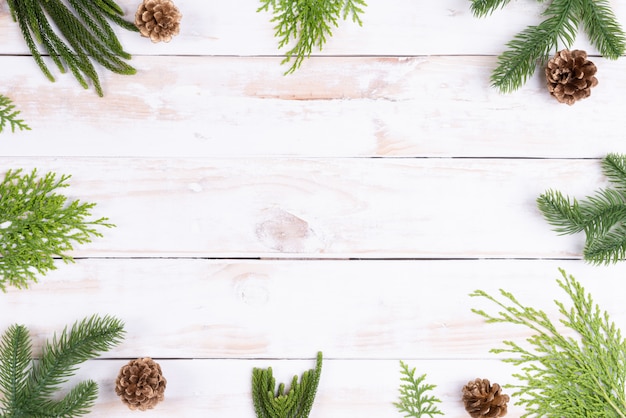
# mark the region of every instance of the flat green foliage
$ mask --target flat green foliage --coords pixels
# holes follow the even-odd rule
[[[554,226],[554,230],[560,234],[574,234],[580,232],[585,232],[586,240],[583,252],[584,260],[594,264],[611,264],[623,259],[626,255],[626,156],[613,153],[607,155],[602,161],[602,170],[614,187],[599,190],[592,196],[580,201],[553,190],[548,190],[537,199],[538,207],[547,221]]]
[[[582,286],[571,276],[560,270],[563,278],[556,281],[572,300],[572,306],[567,308],[563,302],[555,301],[561,315],[560,324],[576,333],[576,337],[564,336],[544,311],[522,305],[511,293],[500,289],[501,301],[480,290],[473,292],[471,296],[484,298],[496,304],[501,310],[494,316],[482,310],[471,310],[484,318],[490,323],[505,323],[519,325],[533,332],[524,345],[511,341],[503,341],[504,348],[492,349],[493,353],[506,354],[504,361],[520,367],[521,372],[513,375],[523,384],[506,386],[515,390],[513,396],[519,399],[516,404],[525,406],[526,413],[521,417],[547,417],[570,418],[593,417],[626,417],[626,342],[622,337],[620,331],[610,319],[607,312],[602,312]]]
[[[626,37],[611,8],[608,0],[538,0],[548,4],[543,14],[545,20],[538,25],[528,27],[517,35],[507,44],[508,50],[499,56],[498,63],[491,76],[492,85],[505,93],[511,92],[521,87],[534,73],[538,64],[544,67],[550,57],[560,49],[572,47],[581,24],[587,34],[591,43],[608,59],[618,59],[625,51]],[[472,0],[471,8],[475,16],[483,17],[508,4],[511,0]]]
[[[121,342],[124,334],[123,324],[118,318],[93,316],[77,322],[69,329],[65,328],[60,335],[45,343],[39,361],[34,361],[32,354],[32,347],[28,329],[22,325],[13,325],[6,330],[0,341],[0,418],[28,418],[75,417],[87,414],[97,398],[98,388],[96,382],[89,380],[81,382],[69,390],[63,397],[58,397],[56,393],[68,379],[75,374],[79,364],[109,350]]]
[[[285,384],[281,383],[276,390],[276,384],[271,367],[267,369],[254,368],[252,375],[252,392],[254,407],[257,418],[307,418],[310,413],[315,397],[320,378],[322,366],[322,355],[320,351],[317,356],[316,367],[303,373],[299,381],[297,375],[293,377],[290,388],[285,394]]]
[[[362,26],[362,21],[360,17],[366,4],[363,0],[261,0],[262,6],[257,9],[257,12],[266,11],[272,11],[274,16],[271,21],[276,23],[274,36],[280,39],[278,49],[288,46],[294,40],[295,44],[287,52],[281,64],[285,64],[294,58],[292,65],[284,74],[294,73],[300,66],[304,59],[310,57],[314,47],[321,50],[328,37],[332,36],[332,27],[338,27],[338,22],[342,17],[345,21],[349,15],[352,20]]]
[[[104,94],[92,59],[112,72],[122,74],[133,74],[137,71],[122,60],[131,58],[130,54],[124,51],[109,22],[110,21],[128,30],[139,31],[133,24],[122,19],[123,11],[113,0],[7,0],[13,18],[19,25],[24,39],[40,69],[50,81],[55,81],[36,44],[40,44],[61,72],[65,73],[68,68],[84,89],[89,87],[87,80],[90,80],[99,96]]]
[[[9,170],[0,184],[0,289],[5,292],[7,286],[14,286],[18,288],[26,288],[29,281],[37,281],[36,273],[44,274],[49,270],[55,269],[54,258],[58,257],[65,262],[72,262],[73,258],[65,253],[74,249],[72,245],[87,243],[95,236],[103,236],[95,227],[112,227],[107,218],[89,220],[94,203],[85,203],[75,200],[68,203],[66,196],[56,193],[57,189],[68,187],[67,180],[71,177],[63,174],[58,180],[54,173],[48,173],[39,178],[35,169],[29,174],[22,175],[21,170]]]
[[[410,417],[419,418],[428,416],[432,418],[435,415],[444,415],[438,408],[436,404],[441,402],[441,400],[427,393],[435,389],[436,385],[424,383],[426,377],[426,373],[415,378],[415,368],[411,369],[402,361],[400,361],[401,371],[402,376],[400,381],[404,382],[400,387],[399,391],[400,393],[399,402],[393,403],[400,412],[406,415],[403,417]]]
[[[30,128],[22,119],[18,119],[17,117],[21,111],[15,110],[15,106],[10,98],[1,94],[0,95],[0,134],[4,129],[8,123],[11,128],[11,132],[15,132],[16,127],[20,130],[30,130]]]

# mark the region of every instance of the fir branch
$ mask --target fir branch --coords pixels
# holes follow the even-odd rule
[[[123,323],[118,319],[108,316],[100,317],[95,315],[74,323],[70,330],[65,328],[59,337],[45,343],[41,357],[37,362],[32,359],[31,344],[27,328],[22,325],[13,325],[4,334],[0,343],[0,392],[2,396],[0,412],[0,417],[6,418],[31,417],[74,417],[88,414],[97,396],[97,384],[90,380],[78,383],[64,396],[60,398],[54,395],[68,379],[75,374],[78,365],[112,348],[121,342],[124,334]]]
[[[279,38],[278,49],[291,45],[292,39],[296,44],[286,52],[281,64],[285,64],[294,58],[291,66],[284,74],[294,73],[301,65],[305,58],[309,58],[314,48],[322,49],[328,37],[332,36],[332,27],[338,27],[339,18],[347,19],[350,15],[352,20],[362,26],[360,17],[366,4],[364,0],[300,0],[296,1],[290,0],[260,0],[262,5],[258,8],[257,12],[266,11],[274,13],[271,22],[276,22],[275,31],[275,37]]]
[[[322,354],[320,351],[317,355],[316,367],[303,373],[299,382],[297,375],[293,377],[289,390],[285,393],[285,384],[281,383],[276,390],[276,384],[271,367],[267,369],[254,369],[252,375],[252,392],[254,408],[257,418],[307,418],[310,413],[315,397],[322,369]]]
[[[572,234],[584,231],[586,236],[583,254],[584,259],[594,264],[609,264],[626,258],[626,156],[615,154],[609,154],[602,162],[603,170],[611,182],[616,185],[616,188],[600,189],[580,202],[574,198],[565,197],[558,191],[549,190],[537,199],[538,207],[547,221],[554,226],[554,230],[561,234]]]
[[[57,179],[55,173],[48,173],[39,178],[35,169],[29,174],[22,175],[20,170],[9,170],[0,184],[0,290],[5,291],[7,286],[14,286],[18,288],[27,288],[29,281],[37,281],[37,273],[44,274],[49,270],[55,269],[54,258],[59,257],[65,262],[73,262],[73,258],[66,253],[74,249],[74,244],[82,244],[90,242],[92,237],[102,237],[97,227],[112,227],[107,218],[89,219],[95,203],[85,203],[75,200],[68,203],[66,196],[56,193],[57,189],[68,187],[67,181],[71,176],[64,175]]]
[[[100,64],[110,71],[120,74],[133,74],[137,71],[122,59],[130,59],[130,55],[124,51],[109,22],[110,21],[128,30],[138,31],[133,24],[122,19],[123,10],[111,0],[7,0],[13,18],[19,25],[26,43],[39,67],[50,81],[55,81],[37,46],[37,42],[42,45],[44,52],[48,54],[62,74],[69,69],[80,84],[85,88],[89,87],[87,79],[91,81],[98,95],[102,96],[103,92],[98,75],[91,59]],[[54,29],[58,27],[58,34]]]
[[[30,127],[21,119],[16,119],[20,112],[21,111],[15,110],[15,106],[10,98],[1,94],[0,95],[0,134],[9,122],[9,124],[13,133],[17,127],[20,130],[30,130]]]
[[[514,375],[522,384],[506,386],[517,391],[512,395],[520,399],[515,404],[525,406],[526,412],[522,417],[540,416],[568,418],[592,417],[626,417],[626,341],[622,338],[620,330],[610,320],[609,315],[594,304],[592,298],[573,277],[560,270],[563,278],[556,281],[571,299],[573,306],[568,308],[561,302],[555,302],[562,317],[559,323],[578,334],[578,338],[563,336],[545,312],[521,304],[511,293],[501,290],[502,301],[478,289],[469,296],[484,298],[497,305],[501,311],[494,315],[472,308],[473,312],[483,317],[490,323],[506,323],[520,325],[535,333],[527,340],[527,349],[512,341],[503,341],[504,348],[491,349],[491,353],[506,354],[504,361],[520,367],[522,371]]]
[[[470,7],[473,14],[478,17],[483,17],[493,13],[496,10],[505,7],[511,0],[471,0],[472,2],[471,7]]]
[[[400,361],[402,375],[401,381],[406,382],[399,387],[400,395],[399,402],[393,403],[400,412],[406,414],[404,417],[410,417],[419,418],[428,416],[433,418],[434,415],[444,415],[437,407],[435,403],[440,403],[441,400],[432,395],[425,394],[435,389],[436,385],[423,383],[426,378],[426,374],[416,377],[414,376],[415,372],[415,368],[411,369],[402,361]]]
[[[580,0],[582,4],[582,23],[591,43],[598,49],[601,54],[607,58],[614,60],[618,58],[624,53],[626,38],[607,0]]]

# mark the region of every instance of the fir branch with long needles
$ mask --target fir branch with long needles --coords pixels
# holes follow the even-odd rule
[[[22,169],[8,171],[0,185],[0,290],[6,291],[7,286],[14,286],[18,288],[27,288],[30,281],[37,282],[37,273],[44,274],[48,271],[55,269],[55,258],[59,258],[65,262],[73,262],[73,258],[66,253],[73,250],[74,244],[82,244],[90,242],[92,237],[101,237],[98,227],[112,227],[107,218],[91,219],[91,211],[96,204],[74,200],[68,203],[68,198],[56,191],[68,187],[69,174],[58,177],[51,172],[39,177],[35,169],[29,174],[22,174]]]
[[[15,132],[16,128],[20,130],[30,130],[30,128],[22,119],[18,119],[18,115],[20,114],[20,110],[15,110],[15,106],[10,98],[4,95],[0,94],[0,133],[5,129],[8,123],[11,128],[11,132]]]
[[[124,10],[112,0],[7,0],[13,19],[18,23],[26,43],[36,63],[50,81],[55,81],[37,45],[41,45],[44,51],[56,65],[60,72],[65,73],[68,69],[86,90],[89,86],[88,79],[92,83],[98,95],[103,97],[103,92],[93,60],[114,73],[130,75],[136,73],[135,69],[124,61],[131,58],[130,54],[124,51],[110,23],[112,22],[127,30],[138,31],[134,24],[123,19]]]
[[[34,362],[29,331],[25,326],[16,324],[9,327],[0,340],[0,418],[75,417],[88,414],[98,395],[98,384],[92,380],[83,381],[74,386],[62,397],[55,395],[77,370],[78,365],[107,351],[119,344],[124,338],[124,324],[118,319],[108,316],[101,317],[95,315],[74,323],[70,329],[66,327],[59,336],[55,336],[44,344],[40,358]]]
[[[612,188],[599,189],[595,194],[580,201],[555,190],[548,190],[537,198],[538,207],[547,222],[553,226],[555,231],[560,234],[572,234],[584,232],[586,236],[583,252],[583,258],[593,264],[609,264],[618,262],[626,257],[626,155],[610,153],[602,161],[602,170],[614,187]]]
[[[315,369],[305,371],[299,381],[297,375],[293,377],[290,388],[285,392],[286,388],[284,383],[280,383],[277,389],[271,367],[266,369],[254,368],[252,375],[252,392],[254,408],[257,418],[307,418],[311,411],[319,383],[322,367],[322,353],[318,351]]]
[[[556,281],[571,299],[572,307],[567,307],[563,302],[555,301],[561,316],[559,328],[554,324],[544,311],[523,305],[510,293],[500,289],[500,300],[481,290],[474,291],[471,296],[484,298],[498,306],[501,312],[490,314],[482,310],[472,309],[473,312],[485,318],[488,323],[501,323],[518,325],[526,328],[534,334],[526,340],[526,344],[509,341],[503,341],[504,348],[491,349],[491,352],[505,355],[504,361],[520,367],[521,371],[513,376],[522,383],[506,386],[515,390],[513,396],[518,398],[516,404],[524,407],[526,412],[522,417],[549,417],[570,418],[593,417],[626,417],[626,342],[607,312],[603,312],[575,278],[560,270],[562,277]],[[563,326],[576,333],[577,337],[563,335]]]
[[[266,11],[274,13],[271,22],[276,22],[275,31],[275,37],[279,38],[278,49],[291,45],[292,39],[296,43],[287,51],[281,64],[288,63],[293,58],[291,66],[284,74],[294,73],[301,65],[305,58],[309,58],[314,48],[322,49],[328,38],[332,36],[332,29],[338,27],[340,19],[346,20],[349,16],[358,26],[362,26],[361,16],[366,6],[365,0],[260,0],[262,4],[256,12]]]
[[[608,0],[550,0],[543,14],[545,20],[536,26],[530,26],[515,36],[507,45],[508,49],[498,57],[497,67],[493,71],[491,77],[492,86],[505,93],[519,89],[534,73],[538,65],[544,66],[550,57],[559,49],[572,47],[580,25],[587,34],[591,43],[604,56],[609,59],[616,59],[625,53],[626,37],[611,8]],[[472,0],[471,9],[475,16],[483,17],[508,4],[511,0]]]
[[[443,412],[439,410],[436,404],[442,401],[433,395],[427,394],[437,387],[435,385],[425,383],[426,378],[426,374],[415,377],[415,368],[410,369],[408,365],[400,360],[401,372],[402,376],[401,379],[402,383],[399,390],[400,394],[399,401],[394,404],[399,412],[403,413],[405,418],[411,417],[416,418],[428,417],[432,418],[436,415],[443,415]]]

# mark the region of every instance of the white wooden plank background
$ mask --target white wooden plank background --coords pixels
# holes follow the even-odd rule
[[[154,45],[136,35],[119,32],[139,74],[125,77],[100,71],[106,97],[82,90],[68,74],[49,84],[32,61],[5,2],[0,3],[0,92],[12,97],[33,131],[0,134],[0,166],[72,174],[69,196],[96,203],[95,216],[108,216],[117,226],[92,243],[75,249],[76,264],[61,265],[28,290],[11,289],[0,297],[0,330],[16,322],[29,326],[36,346],[74,320],[95,313],[116,315],[127,323],[124,344],[83,366],[75,379],[97,379],[101,393],[91,417],[133,416],[112,393],[117,370],[129,359],[149,355],[160,361],[168,381],[165,401],[149,414],[155,417],[254,417],[249,384],[252,367],[272,366],[281,381],[312,367],[314,354],[321,349],[326,358],[318,396],[311,418],[394,417],[401,359],[435,382],[446,417],[466,417],[459,397],[462,384],[477,377],[513,384],[512,369],[487,351],[504,339],[522,339],[528,334],[513,327],[487,325],[469,309],[491,307],[467,295],[477,288],[493,292],[505,287],[525,302],[556,315],[553,300],[565,297],[555,284],[559,266],[576,276],[622,328],[626,328],[626,311],[620,297],[626,266],[595,267],[581,262],[582,236],[557,237],[535,207],[536,196],[551,187],[582,198],[605,184],[598,162],[607,152],[626,152],[622,137],[625,63],[601,59],[581,33],[574,46],[594,54],[600,82],[588,99],[568,108],[548,96],[539,73],[515,94],[503,95],[489,87],[489,74],[508,39],[527,25],[540,22],[541,3],[519,0],[485,19],[472,18],[468,1],[370,0],[361,27],[345,22],[337,29],[322,52],[315,53],[294,75],[284,76],[269,14],[256,13],[257,1],[217,2],[177,0],[183,16],[181,34],[168,44]],[[611,1],[619,20],[626,22],[625,3]],[[137,1],[119,1],[131,17]],[[519,417],[524,411],[512,404],[508,416]]]

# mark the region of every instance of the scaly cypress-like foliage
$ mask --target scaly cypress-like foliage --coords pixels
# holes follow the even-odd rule
[[[277,390],[271,367],[267,369],[254,368],[252,375],[252,389],[253,403],[257,418],[307,418],[310,413],[315,397],[320,378],[322,366],[322,354],[320,351],[317,356],[316,367],[303,373],[299,382],[297,375],[293,377],[289,390],[285,393],[285,384],[281,383]]]
[[[415,368],[411,369],[402,361],[400,361],[401,371],[402,376],[400,381],[404,382],[400,387],[400,395],[399,402],[393,403],[399,411],[404,414],[404,417],[420,418],[428,416],[432,418],[436,415],[443,415],[443,412],[439,410],[436,404],[441,402],[441,400],[432,395],[427,394],[437,387],[436,385],[423,383],[426,379],[426,373],[415,378]]]
[[[521,367],[521,372],[514,375],[522,384],[506,386],[517,390],[512,394],[519,399],[515,404],[525,406],[526,413],[521,417],[549,417],[570,418],[593,417],[626,417],[626,343],[620,331],[610,319],[607,312],[602,312],[578,281],[561,270],[562,278],[556,281],[572,300],[572,307],[566,307],[564,303],[555,301],[561,315],[560,324],[577,333],[579,338],[563,335],[544,311],[523,305],[510,293],[500,289],[501,301],[479,289],[470,295],[484,298],[496,304],[502,310],[494,315],[473,308],[473,312],[485,318],[487,322],[519,325],[530,330],[534,334],[526,340],[526,344],[504,340],[504,348],[491,349],[491,352],[508,355],[503,361]]]
[[[297,43],[287,51],[282,64],[289,62],[294,56],[295,58],[291,66],[284,74],[294,73],[300,66],[305,58],[308,58],[316,46],[320,51],[332,33],[333,27],[337,27],[340,19],[345,19],[349,16],[362,27],[362,21],[360,17],[366,4],[363,0],[260,0],[263,5],[257,9],[257,12],[266,11],[272,11],[274,16],[271,21],[276,22],[275,31],[275,37],[279,38],[278,49],[282,48],[290,44],[293,39]]]
[[[0,184],[0,290],[5,291],[7,286],[14,286],[18,288],[26,288],[29,281],[37,281],[37,273],[44,274],[49,270],[55,269],[54,258],[58,257],[65,262],[72,262],[73,258],[66,253],[72,250],[74,243],[81,244],[90,242],[93,236],[103,236],[95,227],[112,227],[105,218],[89,220],[94,203],[85,203],[75,200],[67,203],[67,196],[56,193],[57,189],[68,187],[67,181],[71,176],[64,175],[57,179],[55,173],[48,173],[40,178],[34,169],[30,174],[22,175],[20,170],[9,170]]]
[[[60,335],[45,343],[39,361],[33,360],[31,343],[27,328],[22,325],[12,325],[4,334],[0,342],[0,418],[76,417],[88,414],[95,401],[98,389],[97,384],[91,380],[80,382],[61,398],[55,395],[68,378],[74,375],[79,364],[109,350],[121,342],[124,334],[123,323],[118,319],[108,316],[93,316],[74,323],[69,331],[66,327]]]
[[[538,207],[547,221],[554,226],[554,230],[561,234],[574,234],[583,231],[586,235],[586,240],[583,252],[584,259],[594,264],[608,264],[623,260],[626,256],[626,156],[613,153],[607,155],[602,162],[602,168],[604,173],[615,187],[599,190],[593,195],[581,201],[564,195],[560,191],[548,190],[537,199]]]
[[[128,30],[139,31],[133,24],[122,19],[123,11],[113,0],[7,0],[13,18],[19,25],[26,43],[39,67],[51,82],[54,78],[36,44],[40,44],[62,73],[69,70],[84,88],[89,88],[87,80],[91,81],[98,95],[103,96],[101,84],[92,60],[113,72],[121,74],[133,74],[137,71],[122,60],[131,58],[130,54],[124,51],[109,22],[110,21]]]
[[[17,117],[21,111],[15,110],[15,106],[10,98],[1,94],[0,95],[0,132],[2,132],[7,125],[7,122],[10,126],[13,133],[17,127],[20,130],[30,130],[30,128],[22,119],[18,119]]]
[[[507,93],[518,89],[533,75],[538,64],[545,65],[549,58],[559,49],[572,47],[580,25],[584,28],[592,44],[599,50],[602,55],[610,59],[618,59],[626,50],[626,36],[623,31],[610,7],[608,0],[551,0],[543,14],[545,20],[536,26],[530,26],[517,35],[507,44],[508,50],[498,57],[498,64],[491,76],[492,85],[502,92]],[[508,4],[511,0],[472,0],[471,8],[475,16],[483,17]]]

